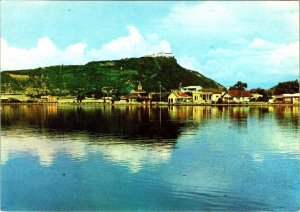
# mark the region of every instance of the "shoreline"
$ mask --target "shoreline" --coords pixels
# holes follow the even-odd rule
[[[121,104],[103,103],[92,102],[80,103],[67,103],[47,102],[38,102],[30,103],[26,102],[10,103],[4,103],[0,103],[2,105],[46,105],[67,106],[148,106],[152,107],[165,106],[234,106],[238,107],[251,106],[297,106],[299,107],[299,104],[289,104],[261,103],[257,103],[237,104],[231,104],[233,103],[227,104],[216,104],[208,103],[210,104],[200,103],[182,103],[178,104],[158,103],[147,104],[143,103],[125,103]]]

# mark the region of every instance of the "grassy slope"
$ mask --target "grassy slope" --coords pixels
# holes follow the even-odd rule
[[[112,87],[117,90],[122,94],[126,93],[135,88],[138,81],[141,81],[145,90],[150,91],[158,91],[160,82],[166,91],[177,88],[181,82],[183,86],[194,85],[200,85],[205,88],[213,88],[222,87],[221,85],[197,72],[182,68],[177,62],[175,58],[167,58],[159,57],[157,58],[146,57],[142,58],[132,58],[113,61],[109,61],[91,62],[85,65],[71,66],[54,66],[29,70],[13,71],[9,71],[1,72],[1,88],[3,92],[10,90],[16,93],[29,93],[33,90],[42,93],[46,91],[49,94],[60,95],[77,94],[78,92],[83,94],[90,93],[97,93],[104,87]]]

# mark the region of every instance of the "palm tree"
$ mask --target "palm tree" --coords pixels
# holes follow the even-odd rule
[[[232,87],[230,88],[241,90],[243,90],[247,88],[247,83],[244,83],[240,81],[239,81]]]

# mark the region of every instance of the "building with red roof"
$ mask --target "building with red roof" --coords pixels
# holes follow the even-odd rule
[[[192,102],[193,99],[192,96],[191,96],[186,93],[176,90],[174,91],[172,91],[170,95],[168,97],[168,103],[171,104],[177,103]]]
[[[150,101],[150,95],[144,90],[143,90],[141,82],[139,82],[137,88],[137,90],[132,90],[131,93],[130,93],[126,95],[121,97],[121,101],[124,101],[129,103],[142,102],[146,102],[146,103]]]
[[[249,102],[252,95],[251,93],[243,89],[229,89],[223,96],[223,101],[227,103],[245,103]]]

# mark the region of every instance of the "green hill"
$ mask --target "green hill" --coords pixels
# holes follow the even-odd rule
[[[200,85],[205,88],[219,88],[223,86],[195,71],[185,69],[178,64],[175,58],[157,57],[143,57],[141,58],[133,58],[111,61],[105,61],[91,62],[84,65],[60,66],[54,66],[27,70],[11,71],[5,71],[1,72],[1,89],[2,93],[26,94],[33,96],[37,96],[49,94],[52,95],[78,95],[103,94],[103,90],[109,90],[119,95],[128,93],[136,87],[138,80],[143,84],[143,88],[147,91],[158,91],[161,84],[164,91],[169,91],[178,87],[181,82],[182,86],[195,85]]]
[[[279,83],[275,86],[269,89],[270,93],[277,95],[287,93],[293,94],[294,93],[299,93],[299,81],[297,80],[293,80],[295,81],[291,81],[281,82]]]

